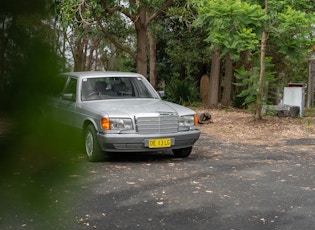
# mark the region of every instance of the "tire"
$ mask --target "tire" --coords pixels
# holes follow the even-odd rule
[[[192,150],[192,147],[186,147],[188,148],[177,149],[173,149],[172,151],[174,155],[174,157],[178,158],[182,158],[187,157],[191,154]]]
[[[97,140],[96,130],[92,124],[89,124],[86,129],[85,131],[84,138],[84,148],[86,155],[87,159],[92,162],[103,161],[104,161],[105,157],[105,156],[104,152],[100,150],[99,144]]]

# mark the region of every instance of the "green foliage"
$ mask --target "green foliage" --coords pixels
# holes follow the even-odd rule
[[[237,1],[231,0],[210,0],[202,1],[202,5],[198,0],[192,1],[199,6],[198,16],[193,26],[205,28],[207,35],[205,41],[211,44],[214,43],[222,48],[222,57],[227,53],[230,53],[233,60],[239,59],[239,52],[246,50],[255,50],[259,42],[259,38],[258,33],[260,33],[259,29],[261,26],[265,17],[260,6],[255,4],[251,5],[245,2],[238,0]]]
[[[278,65],[274,66],[278,68],[274,69],[279,73],[280,79],[283,84],[283,85],[287,85],[287,83],[307,83],[307,78],[306,78],[308,75],[307,70],[307,62],[306,55],[303,53],[295,53],[295,56],[293,53],[289,55],[281,55],[281,60],[272,61]]]
[[[197,76],[200,70],[200,66],[208,66],[209,45],[204,40],[204,31],[199,28],[193,27],[192,24],[196,14],[196,9],[187,5],[185,0],[175,1],[173,5],[167,11],[165,15],[164,14],[159,17],[156,22],[152,24],[157,40],[157,59],[158,81],[165,80],[166,82],[170,81],[171,77],[173,73],[179,73],[181,78],[185,78],[185,76]]]
[[[59,72],[58,65],[58,59],[51,46],[50,36],[53,32],[48,25],[48,17],[45,13],[44,8],[39,7],[46,1],[33,1],[27,2],[22,0],[10,2],[10,9],[3,10],[1,1],[0,12],[1,27],[0,46],[1,53],[0,60],[0,86],[5,86],[5,94],[0,89],[0,100],[6,103],[5,111],[1,111],[1,120],[3,112],[8,118],[3,121],[5,125],[0,136],[0,172],[1,176],[0,183],[0,223],[2,229],[12,228],[16,229],[21,227],[22,221],[28,228],[47,229],[59,229],[61,225],[66,226],[66,222],[56,217],[65,209],[58,205],[54,205],[57,199],[61,203],[67,203],[64,194],[55,191],[61,186],[69,182],[67,175],[76,171],[72,164],[65,148],[73,143],[72,137],[64,132],[56,132],[56,124],[48,121],[44,122],[42,114],[47,114],[44,109],[47,104],[47,94],[53,86],[52,79]],[[71,137],[67,142],[64,137]],[[20,7],[26,5],[26,10]],[[16,213],[23,213],[18,217]],[[36,219],[36,223],[29,220]],[[50,206],[50,211],[46,208]]]
[[[259,73],[260,67],[256,66],[250,71],[246,71],[243,66],[235,72],[235,76],[239,81],[238,83],[234,83],[235,85],[243,88],[240,94],[236,96],[237,98],[235,102],[239,107],[241,98],[241,105],[246,107],[252,104],[256,104],[257,100],[259,85]],[[277,83],[277,79],[275,76],[275,72],[272,71],[273,64],[271,64],[271,58],[266,58],[266,62],[265,83],[265,93],[271,88],[275,88],[279,87]],[[267,92],[264,98],[264,103],[268,104],[270,100],[274,98],[275,95],[271,92],[268,94]]]
[[[189,1],[198,9],[198,16],[194,23],[195,26],[206,31],[205,41],[209,42],[209,47],[217,48],[221,49],[221,57],[225,56],[229,52],[233,61],[238,60],[242,51],[249,51],[252,53],[258,53],[260,48],[261,34],[263,30],[268,31],[267,51],[267,55],[273,58],[273,63],[276,64],[272,69],[277,71],[279,75],[283,76],[283,84],[286,80],[299,78],[300,81],[306,78],[306,52],[315,42],[311,31],[314,31],[314,2],[309,0],[294,1],[288,0],[268,0],[268,11],[265,16],[265,0],[249,0],[245,1],[235,0],[193,0]],[[249,104],[256,101],[255,96],[257,88],[259,64],[254,65],[246,60],[246,68],[253,68],[254,75],[251,75],[252,84],[249,84],[249,88],[243,91],[235,100],[239,105],[239,100],[242,99],[242,104]],[[265,85],[272,85],[268,76],[265,76],[266,81]],[[244,85],[238,85],[242,88],[246,88],[248,84],[244,83]],[[264,95],[265,100],[270,96],[267,88],[268,96]],[[252,98],[247,96],[252,94]],[[238,73],[241,77],[242,73]]]
[[[35,52],[43,56],[38,58],[37,62],[42,64],[37,66],[37,68],[44,68],[43,62],[47,61],[47,63],[56,64],[54,53],[43,55],[43,52],[48,50],[52,51],[50,45],[53,41],[50,35],[54,32],[47,23],[43,23],[49,18],[45,13],[45,4],[37,0],[31,0],[34,4],[34,8],[28,6],[27,3],[23,9],[23,1],[13,4],[10,1],[10,7],[7,9],[2,7],[3,2],[0,3],[0,22],[2,26],[0,26],[0,106],[0,110],[5,110],[12,106],[16,108],[17,104],[12,105],[12,100],[17,93],[21,93],[16,88],[14,94],[10,94],[13,92],[14,85],[17,80],[30,82],[28,73],[23,73],[24,79],[16,79],[20,72],[23,64],[32,60],[29,55],[30,52]],[[47,74],[38,79],[42,83],[46,81]],[[43,48],[44,47],[49,46],[49,49]]]
[[[165,99],[172,102],[184,105],[189,104],[194,104],[198,99],[199,101],[199,93],[195,83],[192,79],[188,77],[184,79],[181,79],[176,76],[175,75],[167,85],[166,84],[165,91]]]
[[[237,83],[233,83],[237,86],[244,87],[244,91],[243,89],[240,94],[237,95],[237,98],[239,98],[243,99],[242,103],[242,107],[243,106],[256,102],[258,91],[259,86],[258,83],[259,76],[257,72],[257,68],[253,69],[252,73],[251,73],[247,71],[242,67],[240,69],[235,71],[235,77],[241,82]]]
[[[276,44],[278,45],[280,53],[291,55],[291,54],[295,55],[303,51],[306,47],[310,47],[315,43],[314,39],[311,39],[310,36],[312,29],[312,25],[315,19],[315,15],[313,12],[312,14],[292,8],[291,6],[286,6],[282,11],[277,14],[276,28],[273,28],[272,36],[277,40]]]
[[[64,31],[58,40],[64,42],[60,46],[70,47],[68,51],[71,51],[73,58],[76,62],[83,70],[92,68],[95,69],[120,70],[124,71],[131,62],[134,68],[136,63],[131,60],[133,57],[126,55],[135,52],[135,32],[134,27],[128,17],[122,16],[122,11],[131,13],[136,12],[135,7],[126,5],[120,5],[120,1],[111,1],[101,2],[98,0],[83,1],[77,0],[66,1],[62,0],[57,0],[51,5],[55,11],[56,17],[60,30]],[[95,56],[93,59],[93,68],[88,61],[88,52]],[[105,6],[116,10],[110,13],[105,10]],[[101,23],[107,32],[106,34],[99,26],[98,23]],[[118,47],[113,44],[119,44]],[[69,63],[74,60],[68,60]],[[81,57],[85,55],[87,57]]]

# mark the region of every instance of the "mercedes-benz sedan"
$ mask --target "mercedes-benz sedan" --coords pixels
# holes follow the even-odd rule
[[[116,72],[99,72],[74,72],[61,74],[58,80],[60,92],[57,93],[53,100],[54,113],[53,116],[66,125],[76,129],[82,133],[83,137],[84,147],[87,158],[91,161],[99,161],[103,160],[107,153],[124,152],[138,152],[157,151],[163,149],[168,149],[172,151],[175,157],[186,157],[190,155],[193,146],[200,136],[200,132],[197,127],[198,119],[196,113],[192,110],[183,106],[162,100],[160,96],[146,79],[141,75],[136,73]]]

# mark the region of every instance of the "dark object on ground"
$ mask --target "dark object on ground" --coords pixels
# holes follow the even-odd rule
[[[300,111],[300,107],[298,106],[280,105],[269,105],[264,107],[264,114],[273,114],[276,116],[280,117],[284,117],[297,118],[299,115]]]
[[[205,113],[198,114],[198,123],[201,124],[205,124],[212,123],[211,116],[209,113],[203,112]]]
[[[288,109],[280,110],[276,111],[276,112],[275,116],[276,115],[279,117],[286,117],[297,118],[299,114],[300,110],[300,107],[298,106],[289,106]]]

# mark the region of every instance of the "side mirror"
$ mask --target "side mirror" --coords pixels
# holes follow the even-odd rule
[[[164,97],[165,95],[165,94],[164,90],[160,90],[162,91],[158,91],[158,94],[161,96],[159,97]]]
[[[67,94],[62,94],[62,99],[70,101],[75,101],[75,94],[71,93],[65,93]]]

